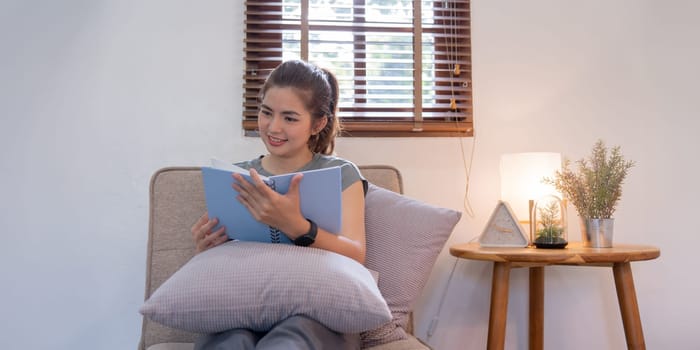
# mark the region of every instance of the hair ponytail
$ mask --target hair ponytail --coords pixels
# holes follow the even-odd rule
[[[339,86],[335,75],[330,71],[328,69],[322,68],[327,82],[330,89],[328,102],[327,113],[325,116],[327,118],[327,122],[324,128],[318,133],[318,137],[314,140],[313,145],[310,141],[310,147],[313,152],[325,154],[330,154],[333,152],[335,144],[335,138],[340,131],[340,124],[337,116],[339,95]]]

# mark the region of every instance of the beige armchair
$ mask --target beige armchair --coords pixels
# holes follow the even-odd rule
[[[171,167],[158,170],[152,177],[150,189],[150,207],[145,298],[148,299],[155,290],[181,267],[188,262],[194,253],[194,247],[189,230],[192,224],[206,209],[201,180],[200,167]],[[179,350],[192,349],[196,334],[166,327],[144,317],[143,322],[139,350]],[[403,191],[402,175],[395,167],[380,165],[378,166],[360,166],[361,173],[375,188],[374,192],[390,190],[398,194],[388,194],[398,197]],[[382,344],[365,348],[376,350],[424,350],[430,348],[413,335],[412,312],[404,308],[396,314],[402,316],[409,321],[397,322],[396,328],[402,328],[400,334],[406,334],[405,339],[398,339]],[[431,253],[430,269],[449,232],[442,239],[434,244],[436,251]],[[445,228],[450,231],[458,219],[460,214],[440,207],[443,212],[452,214],[452,218],[456,217],[452,225]],[[380,282],[380,289],[385,298],[390,291],[384,291]],[[414,206],[416,201],[401,198]],[[368,235],[368,254],[371,243]],[[424,278],[416,283],[426,283]],[[387,277],[380,274],[380,279]]]

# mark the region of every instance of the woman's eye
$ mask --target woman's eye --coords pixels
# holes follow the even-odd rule
[[[299,120],[296,118],[287,116],[286,118],[285,116],[285,120],[289,122],[295,122]]]

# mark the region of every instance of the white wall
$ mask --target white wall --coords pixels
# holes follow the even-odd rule
[[[33,1],[6,0],[0,3],[0,184],[2,241],[0,248],[0,347],[4,349],[135,349],[142,324],[137,310],[143,299],[149,177],[157,168],[172,165],[201,165],[212,155],[235,160],[253,157],[264,151],[258,140],[240,136],[242,7],[238,1],[91,0]],[[694,20],[700,4],[691,0],[534,1],[504,0],[476,0],[472,3],[476,138],[462,139],[340,139],[337,153],[360,164],[389,163],[403,170],[407,195],[436,204],[464,211],[465,163],[474,149],[469,197],[474,216],[464,215],[449,244],[467,241],[479,234],[499,195],[498,162],[502,152],[558,151],[575,160],[585,155],[598,137],[622,148],[626,156],[637,161],[628,178],[616,217],[616,242],[657,244],[663,252],[659,260],[632,264],[648,348],[695,349],[698,339],[694,317],[700,310],[692,253],[700,243],[699,231],[692,223],[698,209],[695,152],[700,146],[695,134],[700,124],[697,110],[700,52],[700,23]],[[556,349],[621,349],[625,344],[611,273],[602,268],[555,267],[546,271],[545,347]],[[417,311],[417,335],[438,349],[485,348],[491,269],[487,263],[458,261],[435,332],[428,340],[426,327],[437,311],[455,259],[442,252]],[[527,343],[527,271],[513,271],[506,349],[523,349]],[[574,220],[569,238],[577,239],[579,230]]]

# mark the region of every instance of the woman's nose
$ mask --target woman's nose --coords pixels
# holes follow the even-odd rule
[[[280,129],[281,123],[281,118],[278,116],[273,116],[270,120],[268,127],[269,130],[272,131],[277,131]]]

